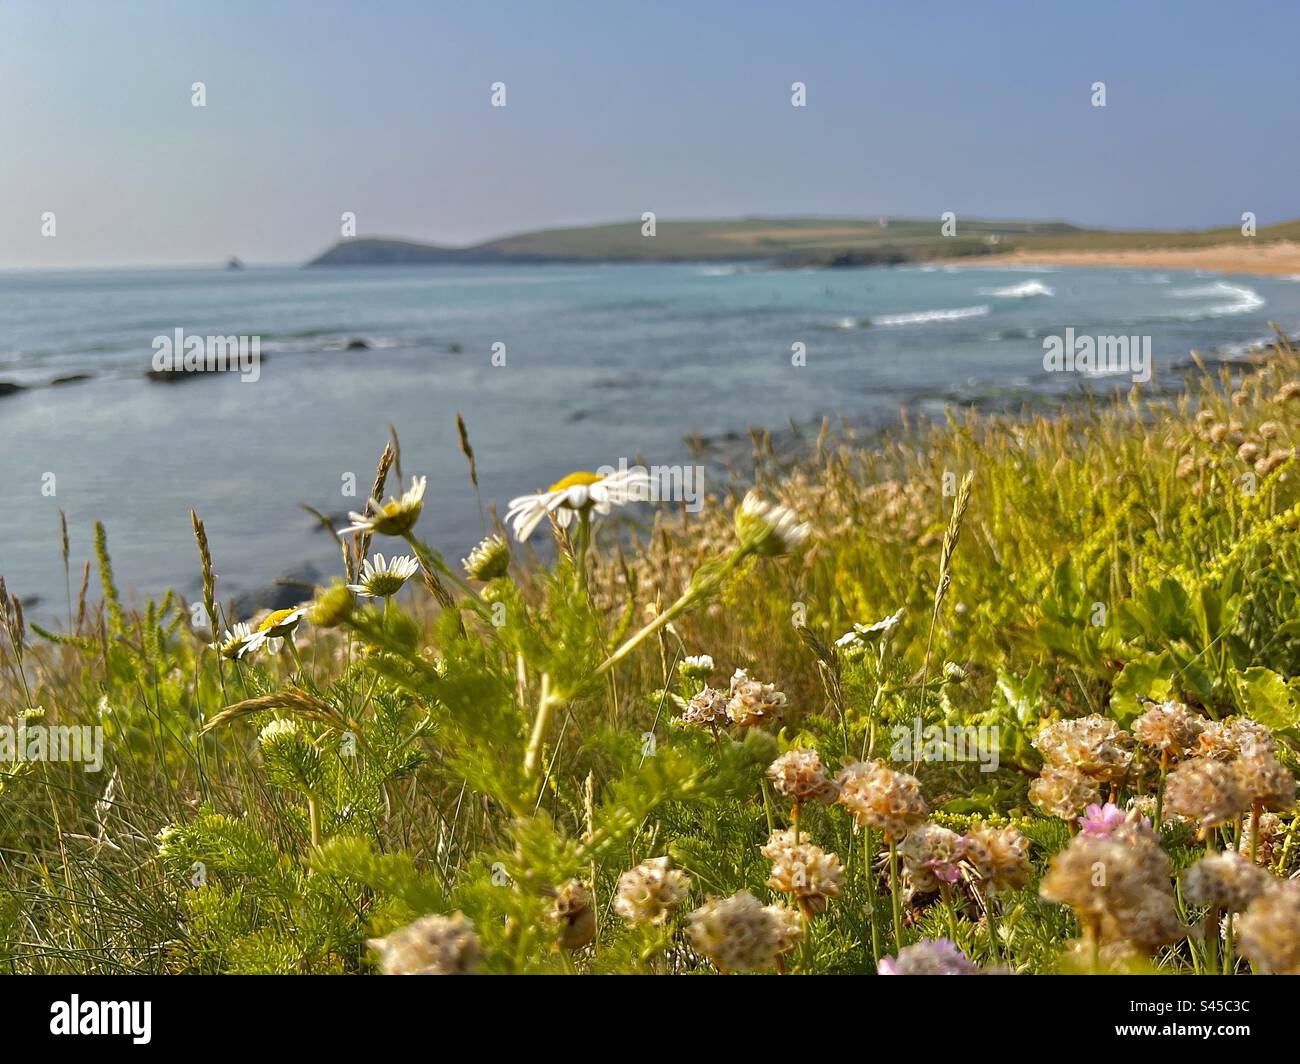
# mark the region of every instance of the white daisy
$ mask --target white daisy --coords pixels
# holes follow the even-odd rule
[[[461,563],[470,579],[486,582],[503,575],[508,571],[510,563],[510,555],[507,543],[501,536],[494,534],[482,540]]]
[[[735,526],[742,543],[752,546],[759,554],[778,555],[791,553],[798,549],[811,533],[811,525],[801,521],[794,511],[782,505],[764,501],[756,491],[749,491],[735,515]]]
[[[714,660],[709,654],[685,656],[679,667],[679,672],[685,677],[695,679],[703,679],[708,677],[714,669]]]
[[[220,640],[207,645],[212,649],[216,650],[222,657],[229,659],[235,659],[243,655],[246,644],[253,634],[249,623],[236,623],[226,630]]]
[[[649,498],[650,476],[644,470],[632,469],[618,471],[604,477],[592,472],[575,472],[554,484],[545,492],[521,496],[511,500],[506,517],[507,522],[513,521],[513,531],[520,542],[526,541],[541,521],[552,513],[561,528],[567,528],[576,514],[593,508],[599,514],[608,514],[613,506]]]
[[[348,589],[363,597],[386,598],[396,594],[404,585],[409,578],[419,571],[419,562],[414,556],[396,557],[386,561],[382,554],[376,553],[373,559],[368,559],[364,562],[359,584],[348,584]]]
[[[241,657],[264,647],[273,652],[278,646],[275,640],[290,638],[309,607],[304,605],[291,609],[285,609],[274,611],[261,621],[256,630],[247,640],[236,656]]]
[[[421,513],[427,482],[426,476],[413,477],[411,487],[399,498],[390,497],[387,503],[381,505],[378,500],[370,499],[365,513],[350,512],[351,525],[341,530],[339,534],[344,535],[356,532],[378,533],[383,535],[400,536],[414,527]]]
[[[855,623],[851,630],[836,640],[836,647],[847,648],[866,643],[874,636],[887,634],[900,624],[904,611],[901,607],[897,612],[869,625]]]
[[[298,734],[298,727],[296,721],[291,718],[277,718],[267,723],[259,732],[258,741],[260,745],[271,744],[285,738],[295,738]]]

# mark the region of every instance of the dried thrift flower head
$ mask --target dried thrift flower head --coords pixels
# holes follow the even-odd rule
[[[588,946],[594,939],[596,932],[596,921],[589,891],[581,881],[573,879],[556,891],[551,915],[560,925],[559,945],[564,949],[575,950]]]
[[[790,952],[806,939],[806,926],[799,911],[782,904],[777,904],[765,907],[773,926],[778,950],[783,955]]]
[[[419,571],[420,565],[415,556],[396,557],[386,560],[383,554],[376,553],[373,559],[368,559],[364,561],[359,583],[347,585],[349,590],[362,597],[377,598],[387,598],[397,594],[409,579]]]
[[[1044,898],[1069,905],[1090,937],[1102,943],[1125,941],[1147,952],[1181,938],[1183,931],[1176,914],[1169,859],[1154,838],[1130,825],[1108,837],[1076,834],[1067,848],[1054,856],[1038,891]]]
[[[1276,748],[1271,731],[1266,727],[1244,717],[1238,716],[1222,722],[1207,721],[1200,737],[1200,754],[1220,761],[1230,761],[1261,752],[1274,753]]]
[[[730,693],[709,687],[705,687],[690,699],[686,709],[681,713],[681,719],[684,723],[709,726],[726,725],[730,723],[727,714],[727,705],[731,698]]]
[[[932,823],[924,823],[910,831],[898,849],[915,890],[924,893],[939,890],[943,884],[951,885],[961,877],[959,863],[964,853],[962,838],[956,832]]]
[[[456,912],[449,916],[432,915],[423,917],[383,938],[368,940],[368,945],[378,953],[381,972],[388,975],[445,975],[472,974],[482,961],[482,950],[472,924],[462,913]]]
[[[795,748],[777,758],[767,769],[767,777],[772,780],[777,791],[799,804],[815,801],[830,803],[835,800],[837,793],[834,782],[828,778],[822,762],[815,749]]]
[[[1246,791],[1252,808],[1277,812],[1287,812],[1296,805],[1296,781],[1292,772],[1269,752],[1258,748],[1253,755],[1242,757],[1236,764],[1242,784]]]
[[[356,532],[394,536],[400,536],[414,528],[421,514],[427,482],[426,476],[413,477],[412,486],[399,498],[390,498],[387,503],[381,505],[377,499],[370,499],[365,513],[348,513],[352,524],[339,531],[342,536]]]
[[[1168,701],[1148,708],[1132,725],[1132,734],[1138,743],[1164,756],[1168,761],[1179,761],[1198,753],[1200,737],[1205,727],[1205,721],[1180,702]]]
[[[735,515],[735,528],[742,545],[760,554],[774,556],[792,553],[799,549],[810,534],[811,526],[800,521],[797,515],[787,507],[764,501],[757,492],[751,491],[745,497]]]
[[[829,899],[840,895],[843,872],[841,862],[836,854],[826,852],[810,842],[807,834],[801,832],[796,843],[793,829],[773,833],[766,844],[759,851],[774,864],[767,886],[779,892],[794,895],[802,907],[813,913],[823,913]]]
[[[843,768],[837,779],[839,792],[838,803],[844,805],[860,826],[883,833],[888,841],[897,841],[923,822],[929,811],[915,776],[890,769],[880,758],[868,763],[851,762]]]
[[[1236,765],[1203,757],[1189,760],[1181,764],[1169,774],[1166,786],[1165,805],[1173,812],[1197,822],[1204,828],[1211,828],[1233,819],[1250,809],[1250,799]]]
[[[1253,849],[1256,855],[1256,862],[1264,868],[1273,868],[1282,858],[1288,834],[1288,824],[1275,814],[1270,812],[1264,812],[1256,819],[1247,819],[1243,825],[1242,854],[1249,854]],[[1280,870],[1284,875],[1289,869],[1284,868]],[[1258,839],[1253,838],[1257,833]]]
[[[1237,921],[1239,947],[1242,953],[1264,973],[1300,975],[1300,881],[1288,880],[1266,891],[1255,899]]]
[[[1272,450],[1265,456],[1257,460],[1254,465],[1255,470],[1259,475],[1266,476],[1290,461],[1295,453],[1292,449],[1277,448]]]
[[[786,695],[776,690],[774,685],[750,679],[745,670],[737,669],[731,679],[728,703],[726,709],[727,715],[731,722],[740,727],[750,727],[779,716],[786,704]]]
[[[1001,829],[989,826],[978,826],[970,829],[963,838],[963,857],[976,877],[995,890],[1017,889],[1024,886],[1030,878],[1029,841],[1017,828],[1010,826]]]
[[[883,957],[878,963],[878,975],[978,975],[977,967],[948,939],[923,940],[901,949],[896,957]]]
[[[1080,718],[1055,721],[1041,728],[1033,743],[1050,765],[1060,768],[1072,768],[1100,782],[1113,783],[1124,780],[1132,761],[1133,738],[1121,729],[1115,721],[1098,714]]]
[[[1029,800],[1047,815],[1066,820],[1072,819],[1098,798],[1098,785],[1096,781],[1073,768],[1046,765],[1038,777],[1029,784]]]
[[[483,539],[462,562],[463,568],[469,578],[481,582],[491,581],[506,574],[510,564],[510,551],[506,540],[498,534],[492,534]]]
[[[714,963],[720,970],[730,972],[762,971],[773,967],[781,955],[791,950],[802,941],[804,933],[798,913],[783,906],[763,906],[746,890],[724,899],[710,898],[704,905],[689,915],[688,932],[693,947]]]
[[[690,879],[683,871],[672,869],[667,855],[647,860],[620,876],[614,907],[615,912],[631,925],[646,924],[661,925],[666,922],[672,912],[689,896]]]
[[[1243,912],[1254,899],[1276,881],[1268,873],[1232,850],[1206,855],[1184,872],[1182,877],[1185,899],[1195,905],[1205,905],[1233,912]]]

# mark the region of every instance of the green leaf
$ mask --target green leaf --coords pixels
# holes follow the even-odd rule
[[[1294,691],[1283,677],[1271,670],[1261,667],[1252,667],[1242,672],[1234,673],[1234,678],[1239,704],[1243,713],[1258,722],[1276,730],[1283,730],[1300,726],[1300,708]]]
[[[1170,677],[1174,670],[1169,654],[1145,654],[1126,664],[1113,683],[1109,708],[1110,715],[1126,727],[1145,710],[1140,699],[1147,698],[1162,701],[1172,696],[1173,686]]]

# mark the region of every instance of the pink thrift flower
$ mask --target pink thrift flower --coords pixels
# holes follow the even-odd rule
[[[1109,837],[1125,820],[1127,815],[1116,805],[1108,801],[1104,806],[1094,803],[1086,806],[1086,815],[1078,818],[1078,822],[1084,834],[1095,837]]]
[[[900,950],[897,957],[884,957],[878,963],[878,975],[976,975],[979,969],[947,938],[935,940],[923,940]]]

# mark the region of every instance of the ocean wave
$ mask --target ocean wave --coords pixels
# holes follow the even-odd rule
[[[1218,345],[1214,350],[1215,355],[1222,359],[1237,359],[1246,357],[1264,350],[1277,341],[1276,337],[1267,335],[1252,340]]]
[[[876,326],[901,326],[961,320],[985,316],[991,311],[989,305],[978,305],[968,307],[941,309],[889,315],[881,315],[868,319],[870,324]]]
[[[1197,309],[1184,316],[1184,320],[1192,321],[1248,313],[1264,306],[1267,302],[1258,292],[1244,285],[1235,285],[1222,280],[1212,284],[1172,290],[1166,294],[1177,299],[1218,299],[1228,296],[1231,301]]]
[[[1052,274],[1061,272],[1060,268],[1030,263],[998,263],[995,267],[979,265],[971,267],[977,269],[994,269],[998,272]]]
[[[1028,298],[1040,296],[1051,297],[1055,295],[1055,289],[1036,279],[1018,284],[996,288],[979,289],[980,294],[1001,298]]]

